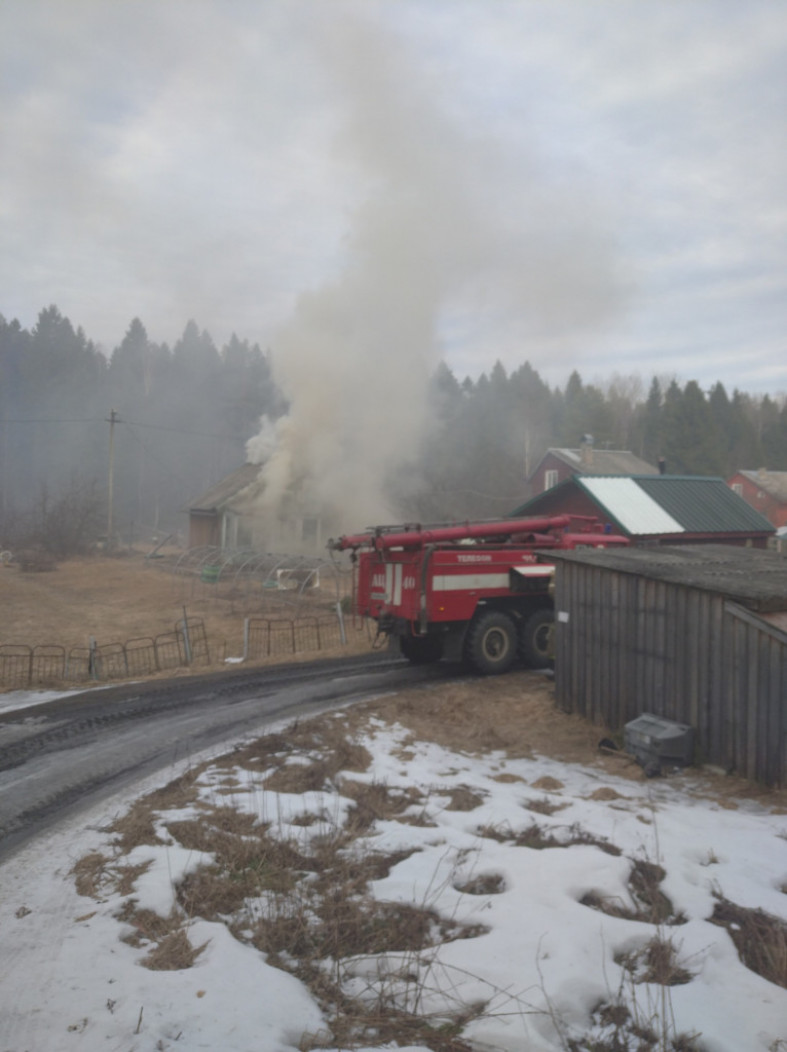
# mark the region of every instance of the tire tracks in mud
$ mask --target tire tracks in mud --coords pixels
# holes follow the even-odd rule
[[[250,733],[264,733],[266,725],[310,716],[350,702],[407,687],[457,678],[458,670],[449,666],[411,666],[387,653],[335,659],[108,687],[66,696],[21,710],[0,712],[0,859],[65,816],[213,746],[221,746]]]

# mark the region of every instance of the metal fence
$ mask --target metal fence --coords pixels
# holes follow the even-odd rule
[[[178,622],[172,631],[152,637],[141,637],[99,645],[92,640],[88,647],[77,646],[69,648],[53,645],[0,644],[0,688],[15,689],[140,677],[185,666],[209,664],[224,658],[224,643],[209,645],[205,623],[200,619],[187,618]],[[369,623],[357,618],[344,619],[334,616],[294,619],[247,619],[244,625],[244,660],[250,660],[322,651],[343,646],[350,640],[370,639]]]
[[[349,637],[369,637],[368,623],[359,619],[353,619],[349,622],[334,616],[301,618],[297,620],[259,618],[247,619],[244,626],[244,658],[252,659],[332,649],[346,644]]]
[[[77,646],[69,648],[53,645],[0,644],[0,685],[7,689],[20,689],[68,682],[83,683],[149,675],[187,665],[210,663],[211,655],[206,628],[203,620],[190,618],[178,622],[173,631],[152,637],[138,637],[125,642],[115,642],[99,645],[92,640],[88,647]]]

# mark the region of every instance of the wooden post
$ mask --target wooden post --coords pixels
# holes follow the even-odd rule
[[[114,477],[114,426],[119,420],[119,416],[113,408],[110,412],[110,417],[106,420],[110,425],[109,450],[108,489],[108,509],[107,532],[107,548],[112,549],[113,523],[113,499]]]
[[[98,679],[97,669],[96,652],[96,641],[94,637],[89,637],[89,649],[88,670],[91,679]]]
[[[186,607],[184,605],[183,610],[183,622],[182,620],[184,644],[186,657],[186,664],[190,666],[192,657],[191,652],[191,647],[189,635],[188,626]]]

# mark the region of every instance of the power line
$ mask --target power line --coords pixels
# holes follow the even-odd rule
[[[197,437],[214,438],[234,442],[245,442],[247,439],[239,435],[220,434],[176,427],[146,423],[124,419],[115,421],[126,423],[140,428],[160,430]],[[2,418],[3,424],[78,424],[107,422],[100,418],[72,419],[68,418]]]
[[[246,441],[238,435],[232,435],[203,432],[189,429],[172,427],[172,426],[151,424],[129,420],[125,422],[130,425],[146,429],[164,430],[176,433],[200,437],[204,437],[215,438],[230,441]]]
[[[28,424],[43,424],[92,423],[103,422],[98,418],[76,419],[48,418],[4,418],[3,423]]]

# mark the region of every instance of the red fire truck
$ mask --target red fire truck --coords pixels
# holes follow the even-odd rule
[[[420,525],[381,527],[329,541],[329,549],[352,552],[355,612],[376,620],[379,634],[397,639],[402,655],[415,664],[443,659],[464,661],[481,674],[494,674],[508,671],[519,657],[529,667],[544,668],[551,662],[553,613],[552,587],[554,568],[548,557],[549,550],[626,545],[628,539],[605,532],[604,524],[593,518],[563,515],[549,518],[515,519],[424,527]]]

